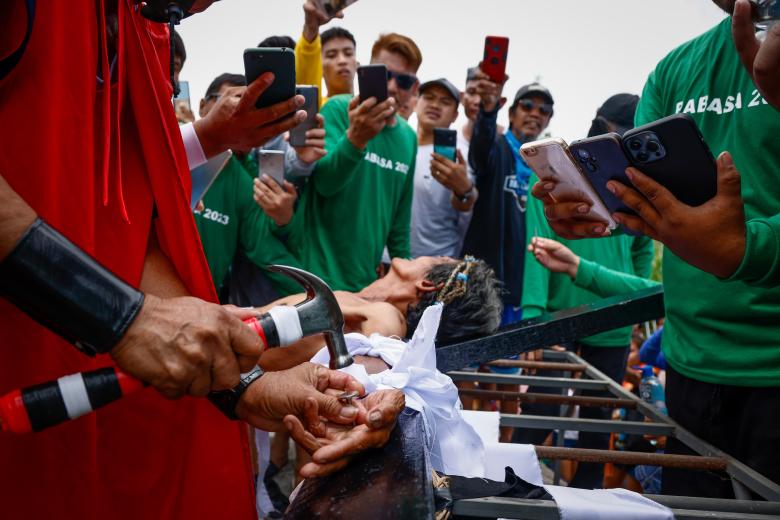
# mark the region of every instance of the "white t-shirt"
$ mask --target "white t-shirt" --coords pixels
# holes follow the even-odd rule
[[[433,178],[430,173],[430,163],[433,150],[433,144],[418,146],[414,182],[411,225],[411,257],[428,256],[439,256],[460,257],[464,237],[473,212],[458,212],[450,203],[451,191]],[[467,161],[469,144],[459,131],[457,146],[463,156]],[[469,175],[473,182],[473,175],[469,167]]]

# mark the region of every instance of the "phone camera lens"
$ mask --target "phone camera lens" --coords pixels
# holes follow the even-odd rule
[[[658,142],[653,140],[651,140],[647,142],[647,146],[646,147],[648,151],[652,153],[657,152],[660,148],[660,146]]]
[[[492,64],[498,64],[499,62],[498,58],[494,57],[492,57],[490,61],[491,61]]]
[[[648,160],[649,159],[649,155],[645,152],[643,151],[637,154],[637,158],[638,160],[643,162]]]
[[[493,48],[493,52],[500,52],[500,47],[496,45],[494,45]]]
[[[591,158],[590,157],[590,155],[587,150],[581,149],[580,148],[577,152],[580,158],[585,159]]]
[[[633,150],[638,150],[641,148],[641,144],[640,140],[636,139],[634,140],[633,140],[629,143],[629,147]]]
[[[591,172],[595,172],[597,169],[597,167],[595,163],[593,162],[587,162],[586,165],[587,169]]]

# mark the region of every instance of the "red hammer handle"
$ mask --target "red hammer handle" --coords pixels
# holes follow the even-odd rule
[[[19,433],[36,432],[79,417],[140,390],[147,386],[143,382],[127,374],[114,366],[93,371],[76,373],[45,383],[11,391],[0,398],[0,431]],[[264,349],[269,347],[259,318],[250,318],[243,321],[255,330],[262,339]]]

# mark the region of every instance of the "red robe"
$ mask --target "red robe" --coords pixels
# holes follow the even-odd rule
[[[131,0],[118,0],[119,34],[114,80],[107,91],[96,79],[100,71],[109,68],[102,0],[39,1],[32,36],[21,62],[0,84],[0,174],[41,217],[127,282],[139,285],[150,227],[154,225],[161,247],[191,294],[215,302],[216,297],[189,205],[190,183],[186,157],[171,103],[167,28],[142,19]],[[4,518],[125,519],[188,518],[256,518],[251,467],[244,424],[227,420],[204,399],[167,401],[151,388],[77,420],[40,433],[22,436],[0,433],[0,516]],[[75,372],[112,364],[108,355],[90,359],[0,298],[0,393]],[[10,17],[0,17],[0,55],[25,29],[23,0],[11,0]],[[158,216],[152,225],[153,208]]]

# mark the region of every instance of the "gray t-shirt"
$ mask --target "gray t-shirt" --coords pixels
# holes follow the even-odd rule
[[[473,212],[458,212],[450,203],[451,191],[442,185],[430,175],[430,163],[433,150],[433,144],[418,146],[415,171],[411,226],[411,257],[428,256],[439,256],[460,257],[463,240]],[[463,156],[467,159],[469,144],[458,131],[458,148]],[[473,183],[473,173],[469,172]]]

